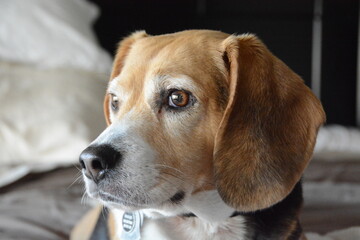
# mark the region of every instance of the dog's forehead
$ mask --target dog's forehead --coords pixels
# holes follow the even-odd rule
[[[146,85],[144,81],[163,79],[163,76],[170,76],[179,79],[179,76],[188,76],[183,79],[191,79],[199,85],[207,85],[205,78],[209,79],[219,79],[219,76],[213,76],[218,73],[213,70],[217,68],[220,72],[224,71],[218,69],[223,67],[222,63],[221,54],[219,54],[219,50],[221,43],[228,35],[211,31],[186,31],[181,33],[156,36],[150,36],[136,41],[131,47],[125,59],[123,68],[114,85],[120,85],[124,89],[134,89],[134,87],[141,89]],[[216,63],[221,66],[215,67]]]
[[[211,53],[212,51],[217,50],[217,48],[224,39],[228,37],[228,35],[220,32],[212,31],[184,31],[178,33],[144,37],[135,41],[131,48],[128,57],[131,62],[130,58],[141,56],[142,59],[146,60],[167,57],[171,59],[179,59],[180,56],[195,57],[207,56],[207,53]],[[196,53],[201,55],[193,55],[190,53]]]

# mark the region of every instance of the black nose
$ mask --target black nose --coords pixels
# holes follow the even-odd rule
[[[79,159],[80,164],[83,170],[85,170],[85,176],[90,179],[97,183],[103,178],[108,170],[114,168],[117,163],[121,160],[121,155],[119,151],[115,150],[112,146],[108,145],[99,145],[97,146],[90,146],[83,151],[80,156]]]

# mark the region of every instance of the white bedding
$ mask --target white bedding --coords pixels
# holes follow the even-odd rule
[[[351,227],[351,228],[340,230],[335,231],[322,235],[315,233],[307,233],[306,236],[308,239],[309,240],[359,240],[360,238],[360,227]]]
[[[0,186],[7,184],[32,171],[40,171],[47,170],[60,165],[76,164],[80,152],[88,144],[104,129],[105,125],[102,108],[102,103],[112,63],[112,59],[109,54],[99,47],[92,26],[100,11],[96,6],[85,0],[1,0],[0,4],[0,180]]]
[[[95,72],[109,73],[112,61],[110,56],[98,46],[97,40],[92,28],[92,24],[98,16],[99,12],[98,8],[89,2],[84,0],[0,0],[0,60],[5,61],[28,64],[40,68],[65,68],[80,69]]]
[[[345,127],[338,125],[331,125],[323,128],[319,131],[315,148],[314,153],[314,158],[318,160],[334,161],[345,160],[360,160],[360,130],[356,128]]]
[[[53,69],[41,70],[18,64],[0,63],[0,103],[1,107],[0,118],[0,186],[8,183],[32,171],[48,170],[49,168],[76,163],[80,152],[105,128],[105,123],[102,110],[102,103],[107,81],[107,76],[102,74],[87,72],[82,70],[62,69]]]

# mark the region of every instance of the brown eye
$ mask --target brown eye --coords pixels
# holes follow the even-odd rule
[[[182,107],[184,107],[188,105],[189,101],[189,95],[187,92],[180,90],[175,90],[177,91],[173,91],[169,96],[169,106],[177,108]]]
[[[111,108],[113,111],[117,111],[118,110],[119,102],[118,97],[112,94],[111,95]]]

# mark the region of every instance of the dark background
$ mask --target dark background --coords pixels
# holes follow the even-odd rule
[[[261,38],[273,53],[281,59],[305,80],[306,84],[311,86],[312,31],[314,11],[314,0],[238,0],[192,0],[90,0],[98,5],[101,9],[101,15],[94,27],[101,45],[113,55],[120,39],[136,30],[146,30],[147,33],[155,35],[190,29],[208,29],[219,30],[229,33],[254,33]],[[327,124],[335,123],[350,126],[356,126],[356,84],[359,5],[359,0],[323,0],[322,33],[321,100],[327,114]]]

